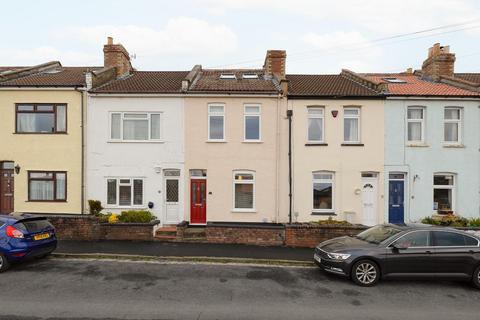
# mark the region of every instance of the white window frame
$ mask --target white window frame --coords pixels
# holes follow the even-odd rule
[[[163,142],[163,112],[146,112],[142,111],[136,112],[130,112],[113,111],[109,113],[109,133],[108,140],[111,142],[124,142],[133,143],[138,142],[142,143],[147,142]],[[129,114],[146,114],[148,122],[148,140],[137,140],[123,139],[124,120],[137,120],[141,121],[146,119],[125,118],[125,115]],[[159,139],[152,139],[151,134],[151,115],[159,115],[160,126]],[[112,116],[115,114],[120,114],[120,138],[116,139],[112,138]]]
[[[432,187],[432,208],[433,206],[434,194],[434,190],[437,189],[444,189],[451,190],[452,198],[452,207],[451,209],[455,214],[456,210],[456,192],[457,176],[455,173],[443,172],[438,172],[433,174]],[[451,185],[436,185],[434,184],[434,180],[435,176],[451,176],[453,180],[453,184]],[[437,210],[433,209],[434,213],[438,213],[438,208]]]
[[[226,133],[225,131],[226,125],[225,104],[219,103],[210,103],[212,104],[208,104],[207,109],[208,107],[208,112],[207,127],[208,125],[207,140],[209,142],[225,142],[226,140]],[[221,139],[213,139],[211,138],[210,125],[210,117],[213,116],[222,116],[223,118],[223,138]],[[220,112],[211,111],[211,107],[222,107],[224,111]]]
[[[141,209],[146,208],[145,201],[145,179],[141,177],[106,177],[105,180],[106,193],[105,191],[106,196],[105,198],[106,208],[132,208]],[[129,184],[131,188],[131,204],[128,206],[119,204],[120,192],[120,180],[126,180],[130,180]],[[142,180],[142,204],[138,205],[133,204],[134,196],[134,180]],[[116,180],[116,204],[108,204],[108,180]],[[121,184],[124,186],[127,184]]]
[[[323,106],[308,106],[307,109],[307,143],[312,144],[321,144],[325,143],[325,107]],[[310,140],[309,137],[310,137],[309,132],[309,120],[311,119],[321,119],[322,123],[321,127],[322,133],[321,139],[319,140]],[[322,113],[320,114],[311,114],[310,112],[311,110],[315,110],[322,111]]]
[[[329,171],[322,170],[318,171],[314,171],[312,172],[311,193],[311,204],[312,212],[315,213],[335,213],[335,172]],[[318,209],[314,208],[314,184],[317,183],[323,183],[321,182],[326,183],[324,182],[331,183],[332,185],[332,208],[322,209]],[[320,174],[331,175],[331,179],[319,178],[315,178],[315,174]]]
[[[360,144],[361,142],[361,107],[357,106],[345,106],[343,110],[343,143],[346,144]],[[345,141],[345,120],[348,119],[357,119],[358,121],[358,133],[357,131],[358,140],[356,141]],[[355,115],[346,115],[344,112],[348,110],[357,110],[359,114]]]
[[[232,181],[232,212],[256,212],[256,178],[255,171],[245,170],[235,170],[234,172],[233,170]],[[235,188],[236,184],[252,184],[253,186],[253,208],[236,208],[235,205]],[[235,176],[239,174],[248,174],[253,176],[253,180],[237,180],[236,181]]]
[[[426,108],[422,106],[409,106],[407,107],[406,120],[407,123],[406,128],[406,141],[410,144],[424,144],[425,142],[425,137],[426,127],[425,129],[426,121]],[[420,123],[421,125],[421,139],[419,140],[409,140],[409,136],[408,132],[409,128],[409,123]],[[408,114],[409,109],[410,110],[421,110],[422,112],[422,119],[409,119]]]
[[[262,109],[260,104],[245,104],[244,107],[244,142],[261,142],[262,140],[262,116],[261,118]],[[246,127],[246,123],[247,117],[258,117],[259,125],[259,130],[258,134],[259,138],[257,139],[247,139],[246,135],[247,135]],[[247,107],[254,107],[258,108],[258,112],[248,113],[247,112]]]
[[[459,107],[446,107],[444,108],[443,117],[444,121],[443,130],[443,143],[448,145],[458,145],[462,144],[463,124],[463,108]],[[458,125],[458,140],[456,141],[445,141],[445,137],[446,125],[448,123],[453,123]],[[459,114],[459,119],[446,119],[445,116],[445,111],[448,110],[458,110]]]

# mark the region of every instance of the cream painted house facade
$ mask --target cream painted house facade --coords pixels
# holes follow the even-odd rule
[[[48,71],[39,71],[0,83],[0,159],[1,181],[0,208],[2,213],[16,212],[70,214],[80,214],[83,210],[82,202],[83,192],[82,137],[82,116],[84,97],[81,80],[68,83],[63,80],[73,75],[80,79],[83,75],[83,68],[63,68],[57,62],[49,66]]]

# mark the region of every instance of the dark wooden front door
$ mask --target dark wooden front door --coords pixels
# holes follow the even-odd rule
[[[8,214],[14,211],[14,169],[4,169],[0,162],[0,214]]]
[[[195,224],[206,224],[206,179],[191,179],[191,214],[190,223]]]

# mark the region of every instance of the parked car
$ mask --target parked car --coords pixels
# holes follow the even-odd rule
[[[315,249],[314,260],[319,267],[327,272],[351,278],[355,283],[361,286],[375,286],[380,279],[392,277],[437,277],[470,280],[476,287],[480,288],[480,239],[474,235],[454,229],[418,224],[395,225],[391,224],[385,224],[372,227],[354,237],[346,236],[328,240],[319,244]]]
[[[18,262],[32,258],[45,257],[54,251],[57,245],[57,241],[54,228],[45,217],[14,213],[9,215],[0,216],[0,272],[7,270],[12,262]]]

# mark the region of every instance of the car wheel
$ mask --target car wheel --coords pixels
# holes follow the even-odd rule
[[[5,257],[6,256],[0,255],[0,273],[5,271],[10,267],[10,263],[8,261]]]
[[[472,278],[473,283],[476,287],[480,289],[480,265],[475,271],[473,275],[473,280]]]
[[[377,284],[380,278],[380,270],[376,263],[372,261],[368,260],[360,260],[354,264],[351,274],[352,280],[358,285],[368,287],[373,286]]]

